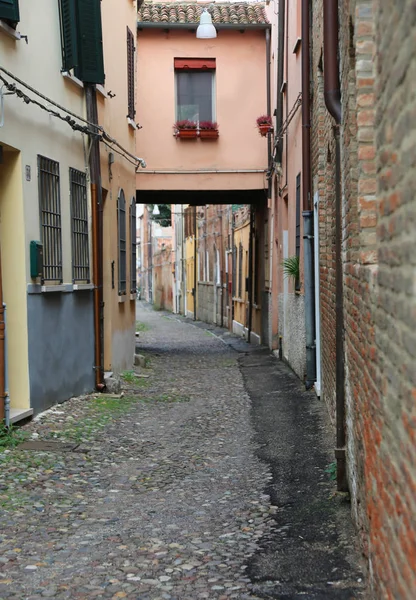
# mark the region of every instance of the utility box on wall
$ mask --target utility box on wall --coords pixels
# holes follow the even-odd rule
[[[30,275],[32,279],[41,278],[43,275],[43,246],[41,242],[37,241],[30,241]]]

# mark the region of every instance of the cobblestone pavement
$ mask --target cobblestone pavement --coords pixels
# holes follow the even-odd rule
[[[256,457],[250,420],[250,404],[237,363],[237,353],[208,332],[156,313],[143,307],[138,317],[141,321],[140,345],[149,362],[147,368],[124,374],[124,397],[95,396],[73,399],[45,413],[24,427],[25,436],[32,441],[55,441],[56,449],[44,451],[12,448],[0,453],[0,503],[2,508],[0,527],[0,599],[32,600],[44,598],[71,599],[103,598],[141,600],[255,599],[252,584],[246,573],[250,557],[271,532],[274,509],[263,491],[270,475],[266,465]]]

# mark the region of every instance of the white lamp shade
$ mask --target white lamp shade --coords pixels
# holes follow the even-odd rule
[[[152,214],[158,216],[156,215],[160,215],[160,211],[157,204],[155,204],[153,209]]]
[[[202,13],[200,19],[200,23],[197,29],[196,37],[200,39],[211,39],[217,37],[217,32],[213,24],[212,25],[212,20],[211,16],[206,9]]]

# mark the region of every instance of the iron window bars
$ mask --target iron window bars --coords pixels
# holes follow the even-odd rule
[[[117,206],[118,230],[118,289],[119,295],[125,295],[127,288],[127,277],[126,273],[127,269],[126,244],[126,204],[124,191],[120,190]]]
[[[74,283],[82,281],[88,283],[90,282],[90,268],[89,235],[88,206],[86,174],[76,169],[69,168],[70,188],[70,199],[71,211],[72,233],[72,278]]]
[[[62,283],[63,279],[62,266],[62,240],[61,217],[60,186],[59,163],[45,157],[38,155],[38,175],[39,197],[40,221],[41,231],[43,246],[43,274],[42,281],[54,281]]]
[[[135,51],[134,44],[134,38],[133,34],[127,26],[127,64],[128,86],[128,112],[127,117],[134,120],[136,111],[135,110],[135,66],[134,55]]]

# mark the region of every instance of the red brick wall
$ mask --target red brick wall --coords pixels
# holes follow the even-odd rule
[[[344,304],[348,472],[353,514],[360,536],[364,555],[369,559],[372,594],[373,598],[412,599],[416,592],[416,359],[415,242],[416,214],[416,98],[415,92],[416,64],[414,45],[416,30],[416,9],[413,0],[340,0],[340,67],[343,115],[341,130]],[[324,107],[321,65],[322,28],[322,2],[314,0],[312,28],[313,93],[312,146],[313,183],[320,196],[320,255],[323,391],[331,416],[334,412],[335,387],[334,292],[334,157],[331,121]]]

